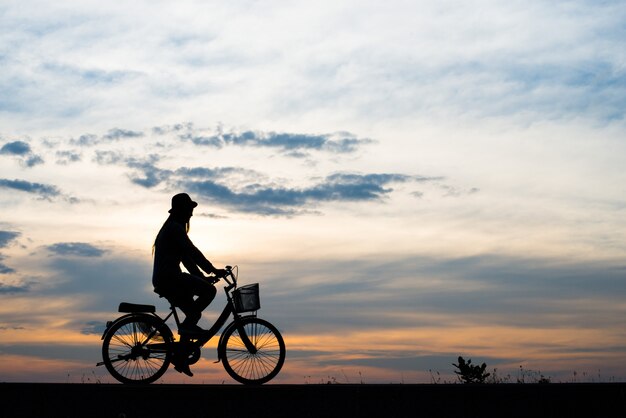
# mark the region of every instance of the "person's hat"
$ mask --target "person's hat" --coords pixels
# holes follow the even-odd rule
[[[196,202],[191,200],[190,196],[186,193],[179,193],[172,197],[171,204],[171,209],[167,212],[171,213],[174,212],[186,211],[194,208],[199,204]]]

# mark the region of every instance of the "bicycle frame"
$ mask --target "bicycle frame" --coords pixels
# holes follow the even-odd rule
[[[229,317],[232,315],[233,319],[231,326],[239,326],[242,317],[234,309],[234,304],[230,295],[229,290],[231,290],[229,285],[225,290],[228,301],[226,305],[212,327],[193,341],[185,342],[197,346],[202,347],[215,336],[226,323]],[[164,318],[159,318],[165,323],[169,318],[173,316],[178,328],[180,326],[180,322],[175,305],[170,305],[171,312]],[[255,351],[254,346],[247,337],[243,329],[239,329],[243,341],[249,351]]]
[[[241,325],[242,316],[234,309],[234,303],[231,292],[236,286],[236,279],[231,269],[228,269],[228,275],[222,278],[229,284],[224,289],[227,299],[227,303],[220,315],[210,329],[198,336],[198,338],[183,336],[176,342],[172,343],[174,347],[166,348],[164,350],[176,350],[175,346],[187,345],[199,348],[203,347],[207,342],[213,338],[226,323],[230,315],[233,315],[233,321],[224,329],[223,336],[226,332],[226,330],[232,327],[236,327],[247,350],[253,354],[257,353],[257,349],[249,339],[244,329]],[[178,329],[181,323],[175,306],[172,303],[170,307],[171,311],[166,317],[162,318],[154,312],[150,312],[150,315],[155,317],[164,324],[173,316]],[[107,327],[102,336],[103,339],[112,325],[120,320],[129,316],[147,315],[147,312],[132,312],[118,318],[114,321],[107,322]],[[154,335],[152,332],[142,344],[150,347],[156,349],[163,347],[163,343],[147,344]],[[222,337],[218,343],[218,363],[221,359],[219,355]],[[252,316],[247,314],[245,317]],[[229,275],[232,280],[229,280]]]
[[[231,268],[227,266],[228,274],[222,278],[229,284],[223,289],[227,299],[227,303],[217,320],[209,330],[192,344],[198,347],[203,347],[223,326],[231,314],[233,317],[233,321],[224,331],[223,335],[229,327],[236,326],[244,344],[247,350],[253,354],[257,351],[254,345],[249,339],[244,329],[241,325],[241,316],[236,312],[234,303],[231,292],[237,286],[237,280]],[[178,328],[180,324],[174,305],[171,306],[172,312],[164,319],[164,323],[173,313]],[[217,345],[220,347],[222,342],[222,337]],[[218,361],[220,361],[219,354],[218,349]]]

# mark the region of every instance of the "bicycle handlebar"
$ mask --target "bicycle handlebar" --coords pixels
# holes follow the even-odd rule
[[[226,288],[227,291],[231,289],[236,286],[237,282],[237,278],[235,274],[233,273],[233,267],[231,266],[225,266],[226,274],[222,277],[226,282],[228,285]],[[234,268],[237,268],[236,265]]]
[[[220,279],[224,279],[227,284],[226,288],[225,286],[226,291],[229,291],[237,285],[237,274],[233,270],[239,268],[236,266],[234,267],[226,265],[224,269],[224,274],[222,275],[206,276],[206,279],[211,281],[213,284],[217,283]]]

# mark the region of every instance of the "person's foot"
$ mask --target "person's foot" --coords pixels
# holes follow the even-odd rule
[[[180,325],[179,330],[179,334],[202,334],[208,332],[196,324],[188,325],[184,323]]]
[[[188,364],[186,363],[182,364],[174,364],[174,366],[175,370],[186,375],[190,377],[193,377],[193,374],[190,369]]]

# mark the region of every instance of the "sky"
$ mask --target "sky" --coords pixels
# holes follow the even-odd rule
[[[460,355],[493,368],[504,381],[543,375],[557,381],[626,381],[626,28],[626,3],[619,1],[289,1],[148,1],[120,2],[23,0],[0,5],[0,382],[115,382],[98,363],[103,325],[116,317],[119,302],[154,304],[165,315],[169,306],[151,290],[152,244],[176,193],[188,192],[199,204],[191,221],[190,238],[216,266],[238,265],[240,283],[260,283],[261,317],[277,325],[287,341],[287,361],[274,383],[424,383],[455,380],[453,364]],[[160,381],[176,383],[230,383],[210,341],[192,379],[170,370]],[[207,328],[223,307],[224,294],[221,290],[199,324]]]

